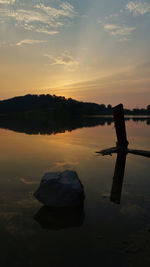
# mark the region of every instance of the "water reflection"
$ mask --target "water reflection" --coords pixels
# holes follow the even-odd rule
[[[127,153],[121,151],[117,153],[117,155],[115,167],[113,179],[111,191],[110,197],[110,201],[111,201],[117,204],[120,204],[123,183],[125,170],[126,162]],[[140,154],[138,155],[145,157],[144,155]]]
[[[149,213],[150,205],[150,198],[149,159],[129,154],[127,159],[127,163],[124,177],[125,181],[122,192],[122,200],[120,205],[115,205],[107,199],[100,197],[105,193],[110,195],[112,180],[116,158],[114,154],[110,157],[96,157],[94,152],[98,149],[103,149],[113,146],[115,142],[115,133],[112,123],[110,128],[106,121],[104,127],[83,128],[68,133],[48,136],[20,134],[15,132],[0,129],[1,146],[0,161],[0,231],[1,241],[0,245],[1,253],[0,266],[8,266],[23,267],[30,266],[34,267],[63,266],[67,267],[82,266],[90,267],[93,266],[127,266],[150,266],[147,262],[147,258],[150,254],[150,235],[148,230],[150,229],[150,217]],[[68,168],[76,170],[84,186],[86,197],[84,204],[84,210],[77,212],[77,214],[63,214],[62,217],[56,211],[42,212],[41,221],[35,220],[32,218],[42,206],[32,196],[44,173],[54,171],[63,171]],[[132,147],[145,150],[150,149],[150,127],[146,124],[147,120],[137,123],[131,119],[127,124],[128,141]],[[117,180],[117,176],[114,176],[114,186],[112,192],[116,192],[116,201],[121,198],[121,185]],[[42,230],[41,227],[52,230]],[[24,130],[20,124],[20,131]],[[66,217],[68,225],[64,223]],[[53,229],[55,228],[63,230],[57,231]],[[38,128],[37,132],[44,128]],[[29,132],[32,127],[27,128]],[[129,259],[130,264],[126,263]]]
[[[82,226],[84,219],[85,215],[84,214],[84,210],[83,203],[81,206],[73,209],[65,208],[50,208],[46,206],[44,206],[38,211],[34,217],[35,220],[39,223],[42,228],[53,230],[58,230],[66,228],[78,227]]]
[[[113,121],[113,118],[109,117],[110,118],[90,117],[78,117],[80,118],[73,117],[69,118],[71,119],[66,118],[62,118],[55,120],[43,121],[45,120],[10,120],[0,121],[0,128],[3,128],[11,130],[18,132],[22,132],[28,134],[45,134],[49,135],[59,133],[63,133],[66,131],[71,131],[79,128],[88,127],[92,127],[100,125],[104,126],[106,124],[110,125]]]
[[[123,182],[125,169],[126,162],[126,158],[127,154],[125,153],[120,153],[122,152],[118,153],[117,152],[117,156],[116,163],[114,173],[112,186],[110,198],[111,201],[117,204],[120,204],[122,189]]]
[[[88,127],[92,127],[102,125],[100,126],[110,125],[114,122],[112,117],[81,117],[75,118],[77,117],[71,117],[70,119],[66,118],[54,120],[43,120],[45,119],[37,120],[10,120],[6,119],[6,120],[1,119],[0,122],[0,128],[8,129],[13,131],[18,132],[29,134],[40,134],[44,135],[45,134],[50,135],[52,134],[63,133],[67,131],[71,131],[79,128]],[[131,118],[126,117],[125,120],[128,121],[132,120],[135,122],[146,122],[147,125],[150,125],[150,118],[148,117],[129,117]]]

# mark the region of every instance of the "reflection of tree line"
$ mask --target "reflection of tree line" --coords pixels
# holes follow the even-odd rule
[[[63,133],[66,131],[71,131],[79,128],[88,127],[92,127],[100,125],[103,126],[106,124],[110,125],[113,121],[113,119],[111,118],[89,118],[81,117],[77,118],[72,117],[68,118],[60,118],[48,120],[6,120],[0,121],[0,127],[2,128],[6,128],[10,130],[13,130],[17,132],[23,132],[29,134],[47,134],[49,135],[59,133]]]
[[[146,121],[146,124],[149,125],[150,125],[150,118],[132,118],[133,121],[137,122],[142,121],[140,122]]]
[[[63,133],[66,131],[72,131],[79,128],[101,126],[110,125],[114,122],[112,117],[78,117],[80,118],[74,117],[70,117],[66,118],[62,117],[63,118],[49,119],[51,120],[37,119],[25,120],[19,119],[15,120],[3,119],[0,120],[0,128],[3,128],[11,130],[18,132],[21,132],[29,134],[47,134],[49,135],[59,133]],[[141,122],[145,121],[149,126],[150,124],[150,118],[125,118],[126,121],[132,120],[135,122]]]

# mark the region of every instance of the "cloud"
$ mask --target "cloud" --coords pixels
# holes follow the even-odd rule
[[[0,0],[0,4],[14,4],[16,1],[17,0]]]
[[[100,25],[101,24],[104,29],[109,35],[118,37],[117,41],[118,40],[120,42],[125,42],[130,40],[129,36],[136,30],[136,27],[128,26],[122,23],[122,26],[119,21],[120,21],[119,14],[115,13],[116,14],[111,14],[108,16],[106,16],[103,18],[100,17],[97,21]]]
[[[74,7],[70,4],[66,2],[67,3],[63,3],[59,6],[61,7],[57,9],[53,7],[49,6],[45,6],[44,4],[36,5],[35,7],[39,9],[40,9],[46,13],[50,16],[52,21],[57,18],[61,17],[61,16],[70,18],[74,17],[75,14]]]
[[[74,13],[74,7],[69,3],[67,2],[65,2],[60,5],[62,9],[70,11],[72,13]]]
[[[150,12],[150,3],[141,1],[137,1],[133,2],[134,1],[130,1],[126,6],[126,9],[129,10],[130,13],[133,13],[134,16],[141,15],[143,15]]]
[[[112,14],[102,17],[99,17],[97,20],[98,23],[101,24],[105,25],[106,24],[110,25],[115,24],[120,20],[120,14],[116,13]]]
[[[44,28],[38,28],[34,30],[36,30],[36,32],[47,34],[50,35],[55,35],[59,33],[59,31],[51,31]]]
[[[108,30],[113,30],[120,29],[120,26],[119,26],[112,24],[106,24],[105,26],[104,24],[104,28]]]
[[[124,36],[120,38],[119,41],[120,42],[126,42],[130,40],[131,40],[131,39],[125,36]]]
[[[8,16],[14,18],[15,20],[19,22],[23,22],[27,24],[33,22],[49,23],[48,17],[35,10],[27,10],[23,9],[19,9],[15,11],[8,12]]]
[[[67,51],[63,52],[60,56],[56,57],[55,57],[51,55],[47,54],[43,55],[47,57],[52,61],[51,65],[62,65],[69,71],[75,71],[77,68],[79,64],[79,61],[75,60],[72,55],[71,55],[69,51]]]
[[[125,37],[131,35],[132,33],[136,28],[134,27],[129,27],[124,25],[122,26],[117,25],[113,24],[106,24],[105,23],[104,28],[111,36],[118,36]],[[127,38],[123,39],[127,41]]]
[[[65,25],[69,19],[71,19],[77,14],[74,9],[74,7],[70,4],[66,2],[62,2],[59,6],[55,7],[49,5],[47,6],[43,4],[34,5],[32,4],[24,4],[24,5],[20,3],[17,5],[14,4],[11,9],[3,5],[0,6],[0,16],[3,20],[8,21],[8,19],[10,19],[14,21],[14,25],[20,26],[24,28],[26,30],[30,30],[45,34],[52,35],[59,33],[59,31],[55,31],[51,29],[61,27]],[[5,1],[0,0],[0,3],[10,3],[15,3],[15,0],[3,0]]]
[[[25,39],[20,41],[15,45],[20,46],[26,44],[32,45],[33,44],[38,44],[46,42],[45,40],[37,40],[29,39]]]

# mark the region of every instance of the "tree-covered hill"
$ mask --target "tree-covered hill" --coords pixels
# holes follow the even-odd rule
[[[71,99],[72,98],[67,99],[64,97],[52,95],[24,95],[26,96],[21,96],[1,101],[0,102],[0,114],[8,114],[24,112],[39,112],[37,113],[48,112],[54,114],[58,114],[62,115],[63,113],[67,113],[73,115],[81,115],[79,114],[88,115],[96,115],[111,114],[111,108],[110,104],[107,108],[104,104],[101,105],[93,103],[81,102]]]

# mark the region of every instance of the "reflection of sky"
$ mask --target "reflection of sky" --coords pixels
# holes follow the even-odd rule
[[[127,155],[127,161],[122,194],[121,204],[117,205],[109,201],[116,156],[108,156],[104,157],[95,155],[95,151],[114,145],[115,139],[115,129],[111,126],[106,125],[90,128],[85,128],[60,134],[52,135],[28,135],[6,130],[0,130],[1,143],[0,164],[0,229],[1,241],[0,246],[3,256],[0,261],[4,260],[1,265],[5,266],[6,262],[10,264],[10,256],[13,252],[13,258],[11,258],[11,263],[14,267],[16,262],[25,263],[29,267],[29,259],[35,262],[32,266],[45,266],[49,262],[53,266],[59,266],[62,261],[69,267],[75,252],[75,258],[76,266],[83,266],[83,263],[94,262],[94,266],[100,266],[100,258],[102,262],[108,254],[113,263],[119,261],[119,266],[123,266],[122,257],[116,248],[121,248],[123,252],[127,248],[122,247],[123,241],[127,242],[128,249],[132,251],[130,238],[132,237],[132,247],[134,243],[132,235],[136,233],[139,244],[138,231],[146,228],[149,222],[149,207],[150,203],[149,190],[150,186],[149,181],[149,159],[132,155]],[[72,169],[76,170],[84,187],[85,197],[85,220],[83,226],[79,228],[72,228],[55,232],[42,229],[33,218],[41,206],[32,195],[37,188],[40,181],[45,172],[52,171],[62,171],[66,169]],[[127,121],[128,139],[132,141],[132,147],[137,148],[145,148],[149,141],[149,126],[144,122],[139,122]],[[120,256],[114,259],[114,253]],[[6,247],[7,255],[3,252]],[[132,136],[136,136],[135,140]],[[59,257],[55,256],[59,253]]]
[[[74,97],[80,99],[114,104],[123,101],[127,106],[144,105],[148,105],[149,90],[149,53],[150,29],[149,25],[150,5],[149,1],[132,1],[116,0],[112,2],[111,0],[93,1],[88,0],[76,1],[67,1],[55,0],[48,1],[0,0],[0,42],[1,64],[0,70],[1,80],[1,98],[28,93],[56,93],[56,94]]]

